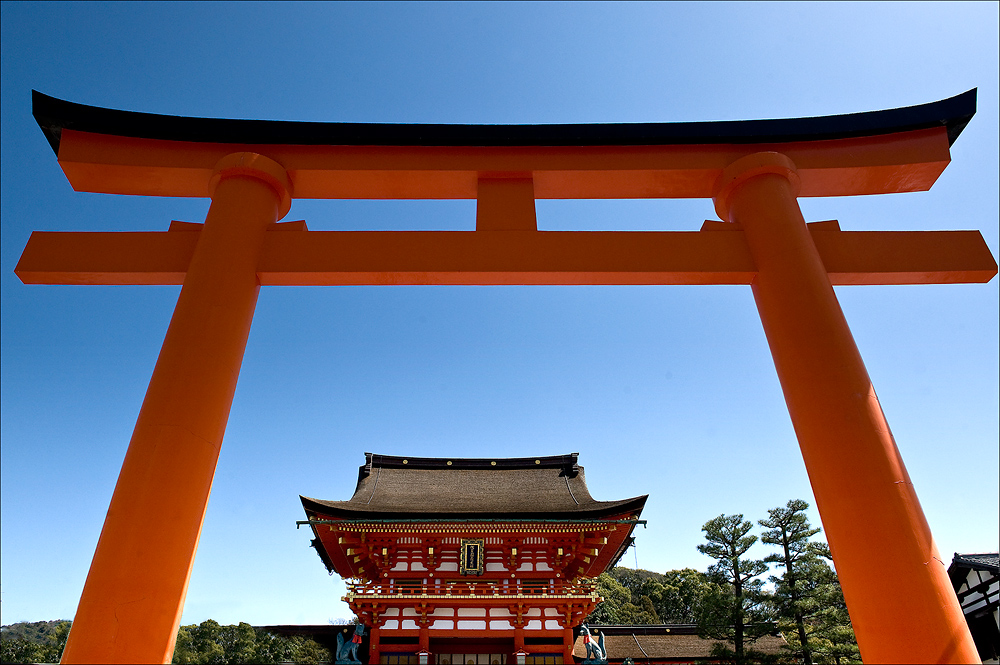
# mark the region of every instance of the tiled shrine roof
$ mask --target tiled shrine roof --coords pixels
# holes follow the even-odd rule
[[[636,663],[696,659],[711,659],[712,646],[719,640],[698,637],[695,625],[676,625],[605,626],[599,625],[590,625],[591,631],[602,631],[605,635],[605,646],[610,661],[615,662],[631,657]],[[788,653],[781,648],[787,643],[780,634],[763,636],[747,647],[766,654]],[[586,649],[581,635],[576,638],[573,655],[581,659],[587,658]]]
[[[983,553],[965,554],[955,553],[950,569],[959,567],[993,571],[995,573],[1000,572],[1000,554],[996,553]]]
[[[347,501],[325,501],[301,496],[305,511],[347,519],[370,518],[431,518],[452,517],[572,519],[597,518],[640,513],[647,497],[642,496],[616,501],[597,501],[591,496],[586,484],[583,467],[577,465],[577,454],[545,457],[460,459],[456,458],[407,458],[366,453],[366,464],[360,468],[358,484],[352,498]]]

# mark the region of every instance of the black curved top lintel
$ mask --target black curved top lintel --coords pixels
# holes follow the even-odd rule
[[[366,146],[609,146],[777,143],[872,136],[945,126],[952,145],[976,112],[977,92],[975,88],[950,98],[915,106],[859,113],[802,118],[704,122],[501,125],[344,123],[228,119],[175,116],[109,109],[73,103],[32,90],[32,113],[57,156],[63,129],[126,137],[212,143]]]

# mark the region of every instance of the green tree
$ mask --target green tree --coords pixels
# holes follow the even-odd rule
[[[828,549],[823,545],[823,558],[817,561],[817,567],[821,566],[820,573],[815,575],[817,582],[816,602],[820,609],[816,616],[816,653],[825,663],[861,663],[860,653],[837,574],[826,563],[832,560]]]
[[[291,661],[295,663],[317,663],[332,661],[330,651],[311,639],[296,637],[289,638],[275,635],[260,628],[255,628],[243,622],[237,625],[221,625],[212,619],[197,625],[183,626],[178,630],[172,663],[195,665],[251,663],[271,664]]]
[[[628,623],[634,625],[648,623],[696,623],[703,599],[718,586],[704,573],[688,568],[661,573],[640,569],[616,567],[598,579],[598,589],[605,601],[587,620],[591,623]]]
[[[23,637],[9,637],[5,636],[0,639],[0,662],[5,663],[26,663],[41,662],[42,660],[40,653],[42,645]]]
[[[219,641],[221,625],[214,620],[209,619],[194,627],[192,632],[193,644],[195,649],[196,659],[192,662],[202,665],[226,664],[225,651]]]
[[[255,663],[260,662],[257,658],[256,640],[257,635],[252,626],[242,621],[237,625],[220,626],[216,638],[223,651],[226,663]]]
[[[292,640],[291,658],[294,663],[313,665],[332,660],[330,652],[313,640],[295,636]]]
[[[642,569],[634,569],[623,567],[615,567],[607,573],[631,593],[634,602],[641,596],[650,596],[662,581],[664,576],[658,573]]]
[[[658,623],[659,620],[649,598],[643,595],[637,604],[634,600],[632,592],[611,574],[603,573],[597,580],[598,593],[604,600],[587,619],[587,623],[604,624],[637,625]]]
[[[762,535],[763,542],[780,548],[780,552],[768,556],[765,561],[775,563],[784,570],[781,576],[772,576],[771,581],[776,585],[773,600],[779,616],[779,630],[784,633],[791,652],[806,665],[815,662],[839,663],[857,660],[859,654],[837,575],[828,563],[833,560],[826,544],[810,541],[821,529],[811,527],[804,512],[809,506],[804,500],[790,500],[785,507],[770,510],[768,519],[759,521],[760,525],[769,528]]]
[[[41,644],[45,644],[49,642],[49,637],[53,635],[58,627],[65,620],[56,620],[52,621],[20,622],[0,627],[0,636],[5,639],[9,639],[20,638],[32,643]]]
[[[71,621],[60,621],[58,622],[39,622],[19,625],[15,630],[5,631],[0,648],[0,663],[59,662],[66,643],[71,625]]]
[[[703,526],[707,543],[698,545],[698,550],[716,561],[708,570],[708,576],[722,588],[712,591],[704,599],[698,620],[699,633],[704,637],[727,640],[733,644],[732,658],[737,664],[745,663],[751,658],[757,658],[758,654],[750,653],[746,647],[764,635],[773,631],[772,618],[760,576],[769,569],[765,561],[747,558],[746,553],[758,539],[750,533],[754,523],[744,520],[742,514],[717,516]],[[721,651],[729,650],[720,644],[716,655],[724,656]]]
[[[53,634],[49,637],[49,641],[47,645],[46,662],[58,663],[61,659],[63,650],[65,649],[72,623],[71,621],[61,621],[55,628]]]
[[[252,662],[270,664],[283,662],[290,658],[291,650],[291,641],[287,638],[274,635],[261,628],[255,628],[256,637],[254,657]]]
[[[720,586],[705,573],[689,568],[669,571],[664,574],[659,592],[650,596],[662,621],[669,623],[697,623],[698,617],[704,613],[703,607],[707,598],[711,598],[720,591]]]
[[[300,637],[289,638],[275,635],[242,622],[237,625],[221,625],[212,619],[197,625],[181,626],[178,631],[172,662],[187,664],[212,664],[253,663],[270,664],[286,662],[303,663],[319,663],[332,661],[330,651],[311,639]],[[26,623],[5,628],[0,641],[0,661],[6,663],[59,662],[71,627],[70,621]]]
[[[663,590],[660,580],[664,577],[658,573],[642,569],[632,569],[621,567],[616,567],[610,571],[610,575],[624,587],[630,594],[630,605],[623,609],[631,625],[651,624],[660,623],[661,619],[658,614],[653,598]]]
[[[780,507],[769,510],[769,518],[758,522],[769,530],[763,532],[761,539],[763,543],[779,546],[782,552],[767,556],[763,561],[785,568],[781,576],[770,576],[775,586],[774,602],[780,618],[794,623],[798,645],[794,652],[805,665],[812,665],[813,660],[806,620],[817,613],[816,592],[818,584],[815,573],[822,573],[816,566],[818,559],[817,545],[809,540],[821,531],[811,526],[805,513],[809,506],[804,500],[789,500],[784,508]]]
[[[197,662],[196,652],[194,648],[192,631],[197,627],[191,624],[190,626],[181,626],[179,628],[173,652],[172,663],[179,664],[189,664]]]

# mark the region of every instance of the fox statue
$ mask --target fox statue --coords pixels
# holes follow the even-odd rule
[[[364,625],[359,623],[355,626],[353,635],[350,641],[345,642],[344,635],[347,632],[337,634],[337,644],[335,658],[336,665],[361,665],[360,661],[357,656],[357,652],[361,644],[364,633]]]
[[[586,650],[586,658],[581,665],[602,665],[607,663],[607,653],[605,649],[605,637],[602,631],[598,631],[598,638],[596,644],[593,639],[590,628],[587,624],[582,624],[580,628]]]

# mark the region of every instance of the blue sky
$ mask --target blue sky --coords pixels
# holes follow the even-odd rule
[[[179,287],[24,286],[12,271],[32,230],[165,230],[170,220],[203,221],[206,199],[159,199],[74,193],[30,114],[30,89],[81,103],[166,114],[315,121],[502,123],[686,121],[826,115],[920,104],[979,87],[979,112],[952,150],[953,161],[930,193],[800,201],[807,220],[840,219],[843,229],[979,229],[998,255],[998,4],[968,4],[378,4],[8,3],[2,4],[2,186],[0,252],[2,384],[2,622],[71,618]],[[593,496],[603,500],[650,494],[636,546],[622,563],[660,571],[710,563],[696,551],[702,523],[719,514],[740,512],[755,520],[791,498],[813,499],[748,286],[668,287],[419,287],[267,288],[261,292],[187,600],[183,622],[319,623],[348,614],[339,577],[330,578],[294,521],[303,517],[297,495],[346,500],[366,451],[417,456],[515,456],[579,452]],[[986,285],[840,287],[837,291],[944,557],[998,549],[998,279]],[[287,219],[306,219],[311,229],[473,229],[474,201],[296,201]],[[710,200],[541,202],[536,206],[542,229],[693,230],[715,216]]]

